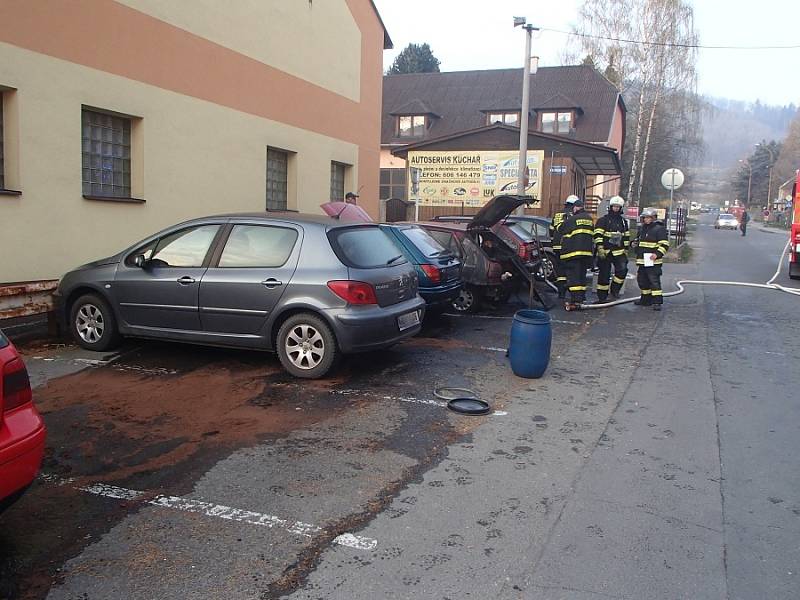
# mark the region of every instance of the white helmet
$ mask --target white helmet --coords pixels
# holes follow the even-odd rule
[[[617,195],[616,195],[609,200],[609,207],[616,206],[623,207],[624,205],[624,200],[621,196]]]
[[[652,207],[648,207],[643,209],[640,216],[642,218],[647,217],[656,218],[658,213],[656,209]]]
[[[580,199],[577,195],[572,194],[567,197],[565,201],[565,205],[573,206],[577,204],[578,204],[582,205],[582,201]]]

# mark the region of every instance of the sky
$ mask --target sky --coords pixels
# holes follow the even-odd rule
[[[410,43],[429,43],[443,71],[521,67],[524,59],[524,33],[513,25],[512,16],[525,16],[532,25],[569,31],[576,20],[580,0],[374,0],[396,48],[384,52],[384,64],[388,69],[397,54]],[[758,99],[763,103],[782,105],[792,103],[800,105],[800,48],[779,50],[700,50],[698,66],[698,87],[701,94],[753,102]],[[695,22],[702,45],[800,45],[800,0],[690,0],[695,12]],[[578,43],[574,37],[550,32],[534,33],[532,54],[540,56],[540,66],[560,66],[565,47]]]

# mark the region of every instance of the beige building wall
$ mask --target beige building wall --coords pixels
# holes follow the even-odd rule
[[[283,38],[277,21],[292,15],[300,4],[308,12],[310,2],[241,2],[229,17],[239,24],[249,8],[255,10],[250,29],[258,31],[270,17],[276,19],[264,27],[272,40],[261,47],[255,35],[207,40],[209,22],[218,16],[217,2],[197,0],[194,12],[207,11],[205,20],[195,14],[179,20],[181,2],[83,0],[79,3],[50,3],[43,0],[7,0],[0,5],[0,83],[5,109],[6,188],[20,190],[21,196],[0,195],[0,238],[13,252],[0,262],[0,283],[57,278],[75,265],[115,253],[142,237],[181,220],[203,215],[266,209],[266,154],[268,145],[290,152],[288,209],[320,213],[319,205],[329,199],[331,161],[348,164],[344,189],[360,190],[361,204],[377,217],[381,72],[384,30],[368,0],[318,1],[306,21],[328,19],[328,39],[310,43],[312,55],[327,53],[327,62],[350,61],[333,76],[319,63],[293,63],[288,51],[269,53],[293,34],[295,47],[311,38],[289,27]],[[81,106],[132,116],[132,195],[145,203],[88,200],[83,197],[81,179]],[[101,24],[128,22],[125,31],[111,25],[105,32]],[[157,18],[136,8],[159,14]],[[332,57],[334,46],[342,50]]]

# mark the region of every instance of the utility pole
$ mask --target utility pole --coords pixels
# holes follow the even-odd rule
[[[770,158],[770,163],[768,166],[769,177],[768,178],[768,185],[767,208],[771,207],[770,206],[771,200],[771,190],[772,174],[773,166],[775,161],[775,157],[772,149],[767,145],[759,143],[755,144],[756,147],[761,147],[766,150],[769,154]]]
[[[532,71],[531,53],[532,39],[532,32],[539,29],[527,23],[525,17],[514,17],[514,27],[521,26],[526,32],[525,57],[523,68],[522,104],[520,118],[520,131],[517,194],[521,196],[525,195],[527,180],[527,149],[529,122],[530,88],[530,77],[538,66],[538,57]],[[516,214],[524,215],[524,205],[516,209]]]

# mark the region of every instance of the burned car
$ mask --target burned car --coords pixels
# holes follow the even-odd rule
[[[530,268],[521,259],[516,248],[510,247],[492,228],[529,199],[510,195],[501,195],[493,198],[475,215],[468,221],[434,221],[419,223],[433,237],[462,262],[462,287],[459,295],[452,303],[453,308],[460,312],[475,312],[483,302],[498,303],[507,301],[514,292],[524,285],[533,286],[534,278]],[[535,294],[543,305],[542,300]]]

